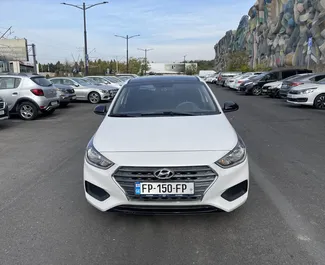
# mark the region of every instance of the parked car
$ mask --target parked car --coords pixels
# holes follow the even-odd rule
[[[103,86],[93,85],[86,81],[82,78],[78,78],[72,77],[74,78],[66,77],[57,77],[49,79],[52,83],[57,84],[62,84],[67,85],[74,89],[74,90],[76,94],[76,99],[79,100],[88,100],[90,103],[95,104],[99,103],[102,99],[107,101],[113,99],[118,90],[116,87],[107,86],[101,85]]]
[[[101,211],[152,212],[183,212],[211,212],[219,210],[230,212],[244,204],[248,198],[249,186],[249,167],[245,144],[228,120],[224,113],[238,110],[238,105],[233,102],[226,102],[222,107],[206,83],[196,76],[157,76],[153,77],[141,77],[130,80],[119,92],[108,109],[106,105],[98,105],[93,112],[104,115],[104,119],[87,146],[85,154],[83,173],[85,197],[89,203]],[[198,137],[205,127],[204,137]]]
[[[230,88],[237,90],[239,89],[240,84],[241,84],[247,80],[249,79],[249,77],[261,75],[259,74],[262,74],[262,72],[249,72],[241,75],[239,75],[234,78],[234,82],[231,84]]]
[[[8,106],[4,100],[2,100],[4,99],[0,97],[0,121],[4,120],[9,118],[9,111]]]
[[[65,107],[69,105],[72,102],[76,100],[76,94],[74,90],[74,89],[67,85],[57,84],[53,85],[57,88],[57,93],[59,97],[61,107]]]
[[[0,97],[3,98],[7,105],[10,113],[14,114],[18,114],[21,119],[28,120],[36,119],[41,114],[52,114],[59,105],[59,98],[57,94],[57,90],[50,81],[41,75],[31,74],[8,74],[0,76]]]
[[[241,73],[237,72],[222,72],[220,73],[219,74],[218,79],[216,84],[218,85],[225,86],[225,83],[228,78],[233,77]]]
[[[266,84],[272,82],[278,81],[293,75],[304,73],[310,73],[313,71],[306,69],[279,69],[271,71],[270,71],[257,76],[257,77],[251,80],[251,82],[245,83],[245,86],[242,86],[240,91],[246,93],[244,94],[257,95],[261,95],[262,93],[262,87]]]
[[[123,81],[124,82],[129,81],[127,80],[132,79],[132,77],[128,76],[117,76],[118,78],[119,79]]]
[[[103,85],[107,85],[112,87],[112,86],[119,89],[121,86],[119,84],[115,83],[112,82],[107,79],[103,76],[87,76],[88,79],[92,79],[93,80],[98,84]]]
[[[205,82],[210,83],[214,83],[218,80],[217,79],[219,73],[215,73],[213,74],[212,74],[208,76],[205,78],[204,77]]]
[[[270,96],[272,98],[277,97],[275,98],[280,98],[280,89],[284,81],[290,81],[306,74],[296,74],[298,75],[291,76],[282,80],[273,82],[267,83],[262,87],[262,94]]]
[[[325,110],[325,79],[324,79],[314,83],[307,83],[291,88],[287,95],[287,102],[291,104],[312,106],[317,109],[321,109]]]
[[[286,98],[288,93],[291,88],[297,86],[308,83],[312,83],[317,82],[325,78],[325,73],[320,73],[318,74],[303,74],[294,79],[284,81],[281,86],[280,91],[279,93],[281,98]]]
[[[225,82],[224,86],[229,88],[233,88],[232,87],[234,83],[236,78],[240,77],[242,74],[237,74],[233,76],[226,79]]]

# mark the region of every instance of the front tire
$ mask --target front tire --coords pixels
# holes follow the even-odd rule
[[[97,104],[101,101],[101,97],[100,97],[99,93],[95,92],[90,92],[88,96],[88,101],[93,104]]]
[[[319,109],[325,109],[325,94],[323,93],[324,94],[320,94],[315,98],[314,102],[313,106],[314,104],[314,108]]]
[[[33,103],[26,101],[27,102],[23,102],[18,106],[17,111],[20,118],[24,120],[32,120],[36,119],[38,115],[38,111],[37,107]]]
[[[260,95],[262,91],[261,92],[261,88],[256,86],[257,87],[253,87],[252,92],[253,95],[255,96],[259,96]]]

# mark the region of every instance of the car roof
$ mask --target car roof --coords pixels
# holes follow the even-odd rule
[[[202,82],[199,78],[195,76],[178,75],[174,75],[170,76],[144,76],[128,80],[128,84],[146,83],[149,84],[155,82],[192,82],[190,83],[197,82]]]
[[[0,76],[13,77],[29,77],[27,78],[36,77],[44,77],[45,79],[45,76],[33,73],[5,73],[7,74],[0,75]]]

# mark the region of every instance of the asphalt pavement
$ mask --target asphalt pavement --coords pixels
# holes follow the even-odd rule
[[[51,116],[28,122],[15,119],[0,123],[0,265],[44,265],[123,264],[159,265],[174,264],[226,265],[230,264],[251,265],[283,264],[302,265],[325,264],[325,182],[325,112],[307,108],[290,107],[281,100],[259,97],[240,95],[228,89],[211,85],[220,103],[230,99],[237,102],[241,108],[236,112],[227,114],[231,122],[246,143],[250,159],[251,179],[250,195],[246,204],[234,212],[195,216],[138,216],[99,212],[87,203],[84,197],[82,185],[82,167],[85,146],[103,118],[91,112],[94,106],[86,103],[76,103],[65,109],[60,109]]]

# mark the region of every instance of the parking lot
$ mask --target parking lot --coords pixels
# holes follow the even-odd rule
[[[220,103],[231,100],[239,104],[239,111],[228,114],[229,119],[246,144],[250,158],[251,183],[249,199],[245,205],[232,213],[221,213],[199,216],[137,216],[99,212],[87,203],[84,197],[82,185],[82,166],[85,146],[103,118],[92,113],[94,105],[87,103],[74,103],[65,108],[57,110],[54,115],[27,122],[16,118],[0,123],[0,212],[1,216],[0,237],[0,249],[1,265],[21,264],[25,265],[52,264],[195,264],[205,265],[210,264],[289,264],[300,265],[325,264],[325,204],[324,166],[325,162],[325,112],[309,108],[290,107],[283,100],[241,95],[227,88],[211,85]]]

